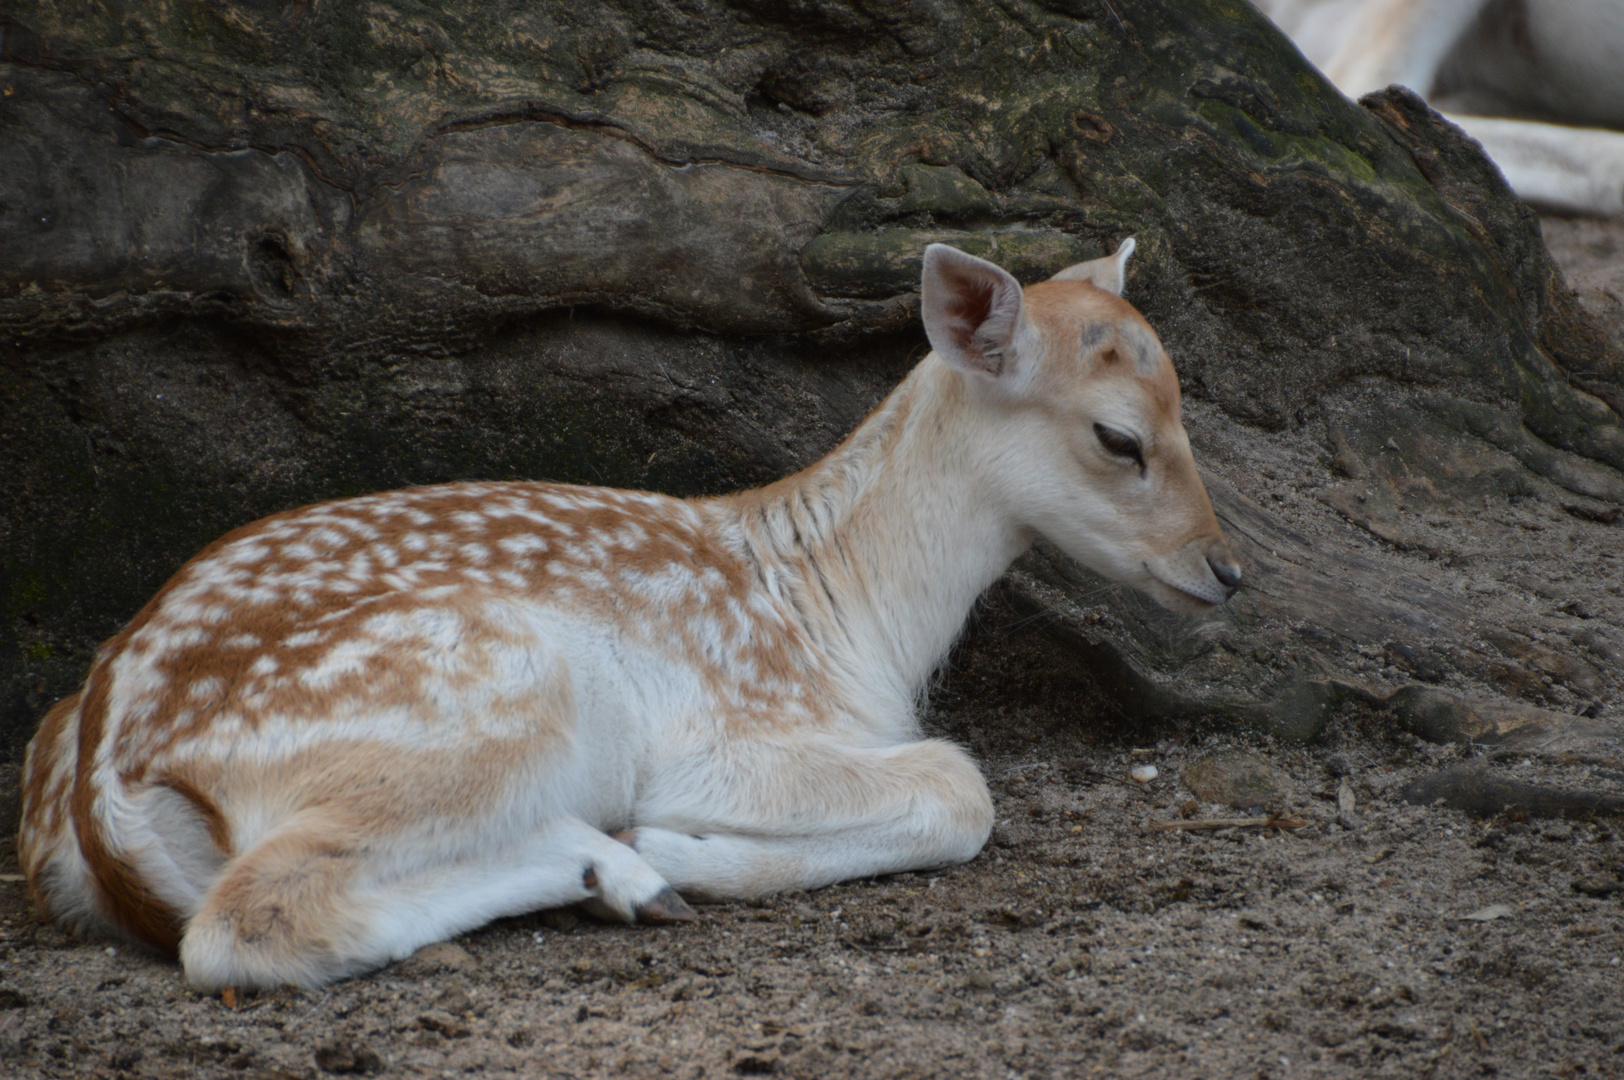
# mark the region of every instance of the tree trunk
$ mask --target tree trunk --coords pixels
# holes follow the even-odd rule
[[[90,10],[19,0],[9,6],[0,65],[0,743],[15,757],[48,702],[76,687],[94,650],[191,554],[228,528],[305,501],[454,478],[548,478],[698,494],[767,481],[832,447],[924,351],[915,293],[923,245],[941,239],[996,260],[1027,282],[1138,236],[1127,294],[1159,331],[1181,371],[1196,450],[1251,584],[1204,629],[1180,621],[1040,548],[1001,587],[999,604],[1044,626],[1052,659],[1093,689],[1077,714],[1225,715],[1312,735],[1339,700],[1377,702],[1409,680],[1568,710],[1619,710],[1618,623],[1529,608],[1510,629],[1472,589],[1506,577],[1528,501],[1599,537],[1624,503],[1624,382],[1619,355],[1582,317],[1545,251],[1536,222],[1473,145],[1402,90],[1349,103],[1240,0],[832,0],[816,3],[407,4],[207,3]]]

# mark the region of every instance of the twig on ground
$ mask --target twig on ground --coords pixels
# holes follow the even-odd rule
[[[1085,767],[1077,767],[1066,771],[1096,780],[1102,780],[1116,783],[1134,790],[1143,790],[1143,785],[1135,781]]]
[[[1198,819],[1183,821],[1151,822],[1149,828],[1159,831],[1206,831],[1230,828],[1267,828],[1279,830],[1290,830],[1304,827],[1310,823],[1304,818],[1294,818],[1271,814],[1266,817]]]

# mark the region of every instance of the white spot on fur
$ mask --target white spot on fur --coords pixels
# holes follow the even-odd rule
[[[166,633],[160,632],[156,651],[162,653],[178,648],[182,649],[194,647],[211,639],[212,635],[200,626],[183,626],[171,630]]]
[[[250,540],[239,541],[229,546],[216,556],[216,560],[232,565],[242,565],[261,562],[270,554],[270,548],[258,537]]]
[[[378,654],[381,648],[379,642],[362,638],[353,638],[337,644],[321,657],[315,665],[299,672],[298,677],[301,685],[311,689],[322,689],[331,685],[343,675],[358,674],[365,670],[367,661]]]
[[[313,547],[330,548],[344,546],[349,543],[349,538],[331,527],[321,527],[311,530],[306,536],[306,542]]]
[[[545,552],[549,546],[547,540],[532,534],[522,534],[514,536],[505,537],[497,542],[497,546],[512,555],[519,556],[531,552]]]

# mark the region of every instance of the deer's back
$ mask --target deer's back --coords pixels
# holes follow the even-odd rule
[[[612,690],[619,673],[601,669],[634,652],[683,686],[667,687],[672,693],[750,706],[798,689],[807,661],[780,607],[700,504],[644,493],[532,483],[489,483],[411,489],[310,506],[270,517],[226,536],[188,563],[101,654],[84,691],[82,721],[101,762],[128,777],[164,769],[170,761],[216,758],[225,748],[269,763],[316,742],[386,740],[391,746],[465,746],[471,736],[540,736],[548,718],[577,705],[557,696]]]

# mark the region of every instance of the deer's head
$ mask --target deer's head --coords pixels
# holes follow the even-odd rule
[[[1000,267],[942,244],[930,245],[925,252],[921,299],[926,332],[938,357],[963,377],[990,493],[1021,526],[1047,537],[1080,562],[1111,580],[1135,585],[1170,609],[1194,613],[1225,602],[1239,586],[1241,570],[1219,527],[1195,464],[1180,416],[1180,391],[1172,363],[1149,325],[1121,295],[1132,239],[1111,256],[1071,267],[1026,289]]]

